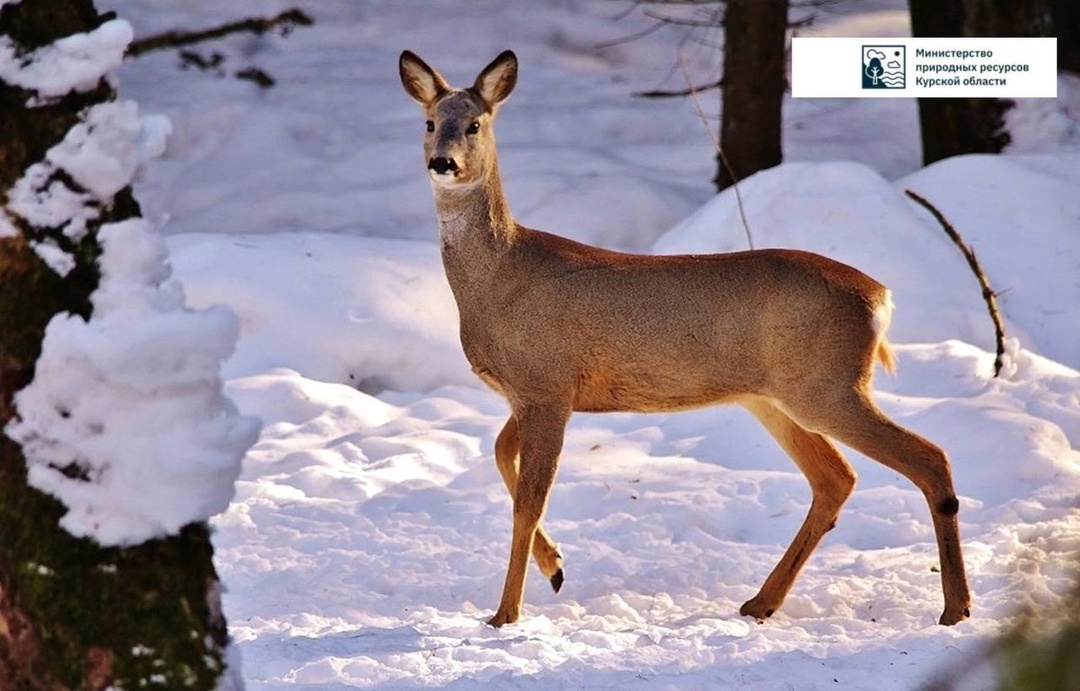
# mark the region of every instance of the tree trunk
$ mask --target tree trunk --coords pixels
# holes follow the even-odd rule
[[[718,168],[714,181],[719,191],[761,170],[778,165],[782,159],[781,136],[781,119],[782,101],[785,88],[785,46],[788,0],[728,0],[724,18],[724,72],[722,94],[721,145],[732,170],[728,170],[721,155],[717,155]]]
[[[1029,37],[1049,35],[1049,0],[1027,0],[1021,3],[1014,0],[909,0],[913,37]],[[1010,143],[1010,137],[1005,128],[1004,115],[1013,105],[1012,100],[987,98],[919,98],[918,102],[924,165],[955,155],[974,153],[999,153]]]
[[[1051,0],[1054,34],[1058,39],[1058,63],[1059,69],[1069,70],[1080,75],[1080,3],[1076,0]]]
[[[189,524],[179,535],[126,548],[102,548],[92,540],[73,537],[57,525],[66,508],[57,500],[29,486],[21,447],[0,433],[0,690],[138,688],[213,689],[221,673],[226,633],[221,611],[207,525]],[[127,187],[89,228],[90,232],[78,243],[63,235],[58,228],[33,227],[27,220],[8,214],[22,235],[0,238],[0,430],[14,417],[13,395],[32,380],[46,325],[55,313],[66,311],[88,319],[92,310],[89,297],[99,282],[97,228],[102,224],[139,215],[138,207]],[[75,125],[86,107],[116,98],[112,89],[103,79],[92,92],[72,93],[44,106],[27,103],[34,94],[0,81],[0,201],[6,205],[12,185]],[[90,0],[26,0],[0,7],[0,35],[11,39],[23,52],[44,46],[64,36],[91,31],[110,17],[98,15]],[[48,237],[76,258],[76,267],[63,278],[41,260],[30,244]],[[57,177],[71,189],[80,191],[74,180]]]

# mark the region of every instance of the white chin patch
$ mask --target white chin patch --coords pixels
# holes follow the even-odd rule
[[[439,173],[429,169],[429,175],[433,183],[440,186],[451,186],[457,184],[457,175],[453,172]]]

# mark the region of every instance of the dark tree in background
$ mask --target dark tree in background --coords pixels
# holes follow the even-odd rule
[[[222,673],[226,630],[219,609],[219,598],[207,525],[189,524],[180,535],[127,548],[103,548],[92,540],[73,537],[57,525],[65,509],[57,500],[29,486],[22,449],[0,432],[0,690],[138,688],[213,689]],[[90,232],[77,243],[55,228],[39,227],[4,209],[21,234],[0,239],[0,430],[15,416],[12,396],[32,379],[47,322],[60,311],[88,318],[93,310],[89,297],[99,282],[97,229],[101,224],[138,216],[138,207],[127,187],[89,225]],[[6,206],[12,185],[77,123],[84,109],[116,98],[113,89],[103,80],[93,89],[40,104],[32,101],[33,93],[0,81],[0,203]],[[91,31],[109,18],[98,15],[90,0],[25,0],[0,7],[0,36],[8,37],[24,54],[69,35]],[[39,258],[30,243],[48,238],[75,257],[76,267],[62,278]],[[82,191],[74,181],[58,173],[57,180],[77,192]]]
[[[786,87],[785,60],[788,0],[727,0],[724,18],[724,69],[722,91],[721,147],[732,170],[728,170],[719,152],[717,173],[714,181],[718,192],[759,171],[778,165],[782,161],[781,133],[783,96]]]
[[[637,95],[656,98],[686,96],[719,86],[722,90],[721,145],[737,181],[778,164],[782,161],[781,132],[783,95],[786,88],[786,28],[809,25],[815,19],[810,9],[829,6],[828,0],[641,0],[641,4],[663,7],[700,7],[690,18],[675,13],[644,12],[658,23],[636,37],[664,27],[684,28],[683,40],[695,38],[695,33],[713,31],[721,23],[724,28],[723,79],[688,89],[645,91]],[[1080,0],[908,0],[914,37],[1057,37],[1059,68],[1080,73]],[[1013,101],[1003,99],[918,99],[924,165],[961,153],[998,153],[1011,141],[1003,120]],[[715,183],[719,191],[731,186],[733,177],[719,154]],[[788,21],[789,9],[796,11],[793,24]]]
[[[1050,0],[1054,25],[1054,34],[1058,39],[1058,56],[1059,68],[1080,74],[1080,0]]]
[[[1076,7],[1077,0],[909,0],[913,37],[1036,37],[1054,35],[1050,2]],[[1014,102],[1004,99],[982,98],[919,98],[919,113],[924,165],[955,155],[974,153],[998,153],[1011,141],[1004,127],[1004,115]]]
[[[644,14],[657,22],[652,28],[631,36],[630,40],[666,27],[684,30],[680,46],[688,40],[712,46],[717,28],[723,26],[723,74],[721,79],[683,89],[637,92],[638,96],[655,98],[698,96],[701,92],[715,88],[721,89],[721,121],[716,173],[713,182],[719,192],[738,181],[782,162],[782,103],[787,86],[786,69],[789,0],[641,0],[640,4],[666,7],[668,11],[660,13],[647,9]],[[795,4],[802,12],[795,24],[804,25],[813,22],[813,14],[805,11],[830,0],[804,0]],[[693,8],[688,17],[684,10]]]

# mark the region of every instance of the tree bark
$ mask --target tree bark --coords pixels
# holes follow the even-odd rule
[[[717,154],[717,171],[714,182],[719,191],[759,171],[778,165],[782,159],[781,136],[781,113],[785,82],[785,46],[788,0],[728,0],[724,17],[724,72],[722,94],[721,146],[724,154]],[[724,155],[732,170],[723,162]]]
[[[1030,37],[1051,35],[1049,0],[913,0],[909,0],[913,37]],[[975,153],[1000,153],[1011,140],[1005,128],[1005,113],[1015,104],[1009,99],[977,98],[919,98],[918,103],[924,165],[955,155]]]
[[[1058,39],[1058,63],[1059,69],[1069,70],[1080,75],[1080,3],[1076,0],[1051,0],[1054,34]]]
[[[92,540],[73,537],[57,524],[66,509],[59,501],[29,486],[22,449],[0,432],[0,690],[138,688],[156,678],[159,688],[213,689],[221,673],[226,636],[207,525],[191,524],[176,536],[127,548],[102,548]],[[56,228],[37,227],[11,214],[22,235],[0,238],[0,430],[14,417],[13,395],[32,380],[47,322],[60,311],[89,318],[93,309],[89,298],[99,282],[97,227],[140,214],[128,187],[116,195],[80,242],[71,241]],[[0,82],[0,203],[6,204],[11,186],[77,123],[84,108],[116,98],[112,89],[104,80],[88,93],[72,93],[46,105],[30,105],[31,92]],[[26,0],[0,8],[0,36],[9,37],[21,50],[30,51],[68,35],[91,31],[111,16],[99,16],[90,0]],[[76,257],[76,267],[63,278],[39,259],[30,242],[48,238]],[[80,191],[74,180],[62,179],[73,190]]]

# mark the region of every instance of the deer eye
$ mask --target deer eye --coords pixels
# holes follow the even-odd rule
[[[475,134],[479,131],[480,127],[480,123],[477,121],[473,121],[469,126],[466,131],[467,134]]]
[[[433,121],[431,120],[427,120],[426,123],[426,131],[430,133],[435,131],[435,126]]]

